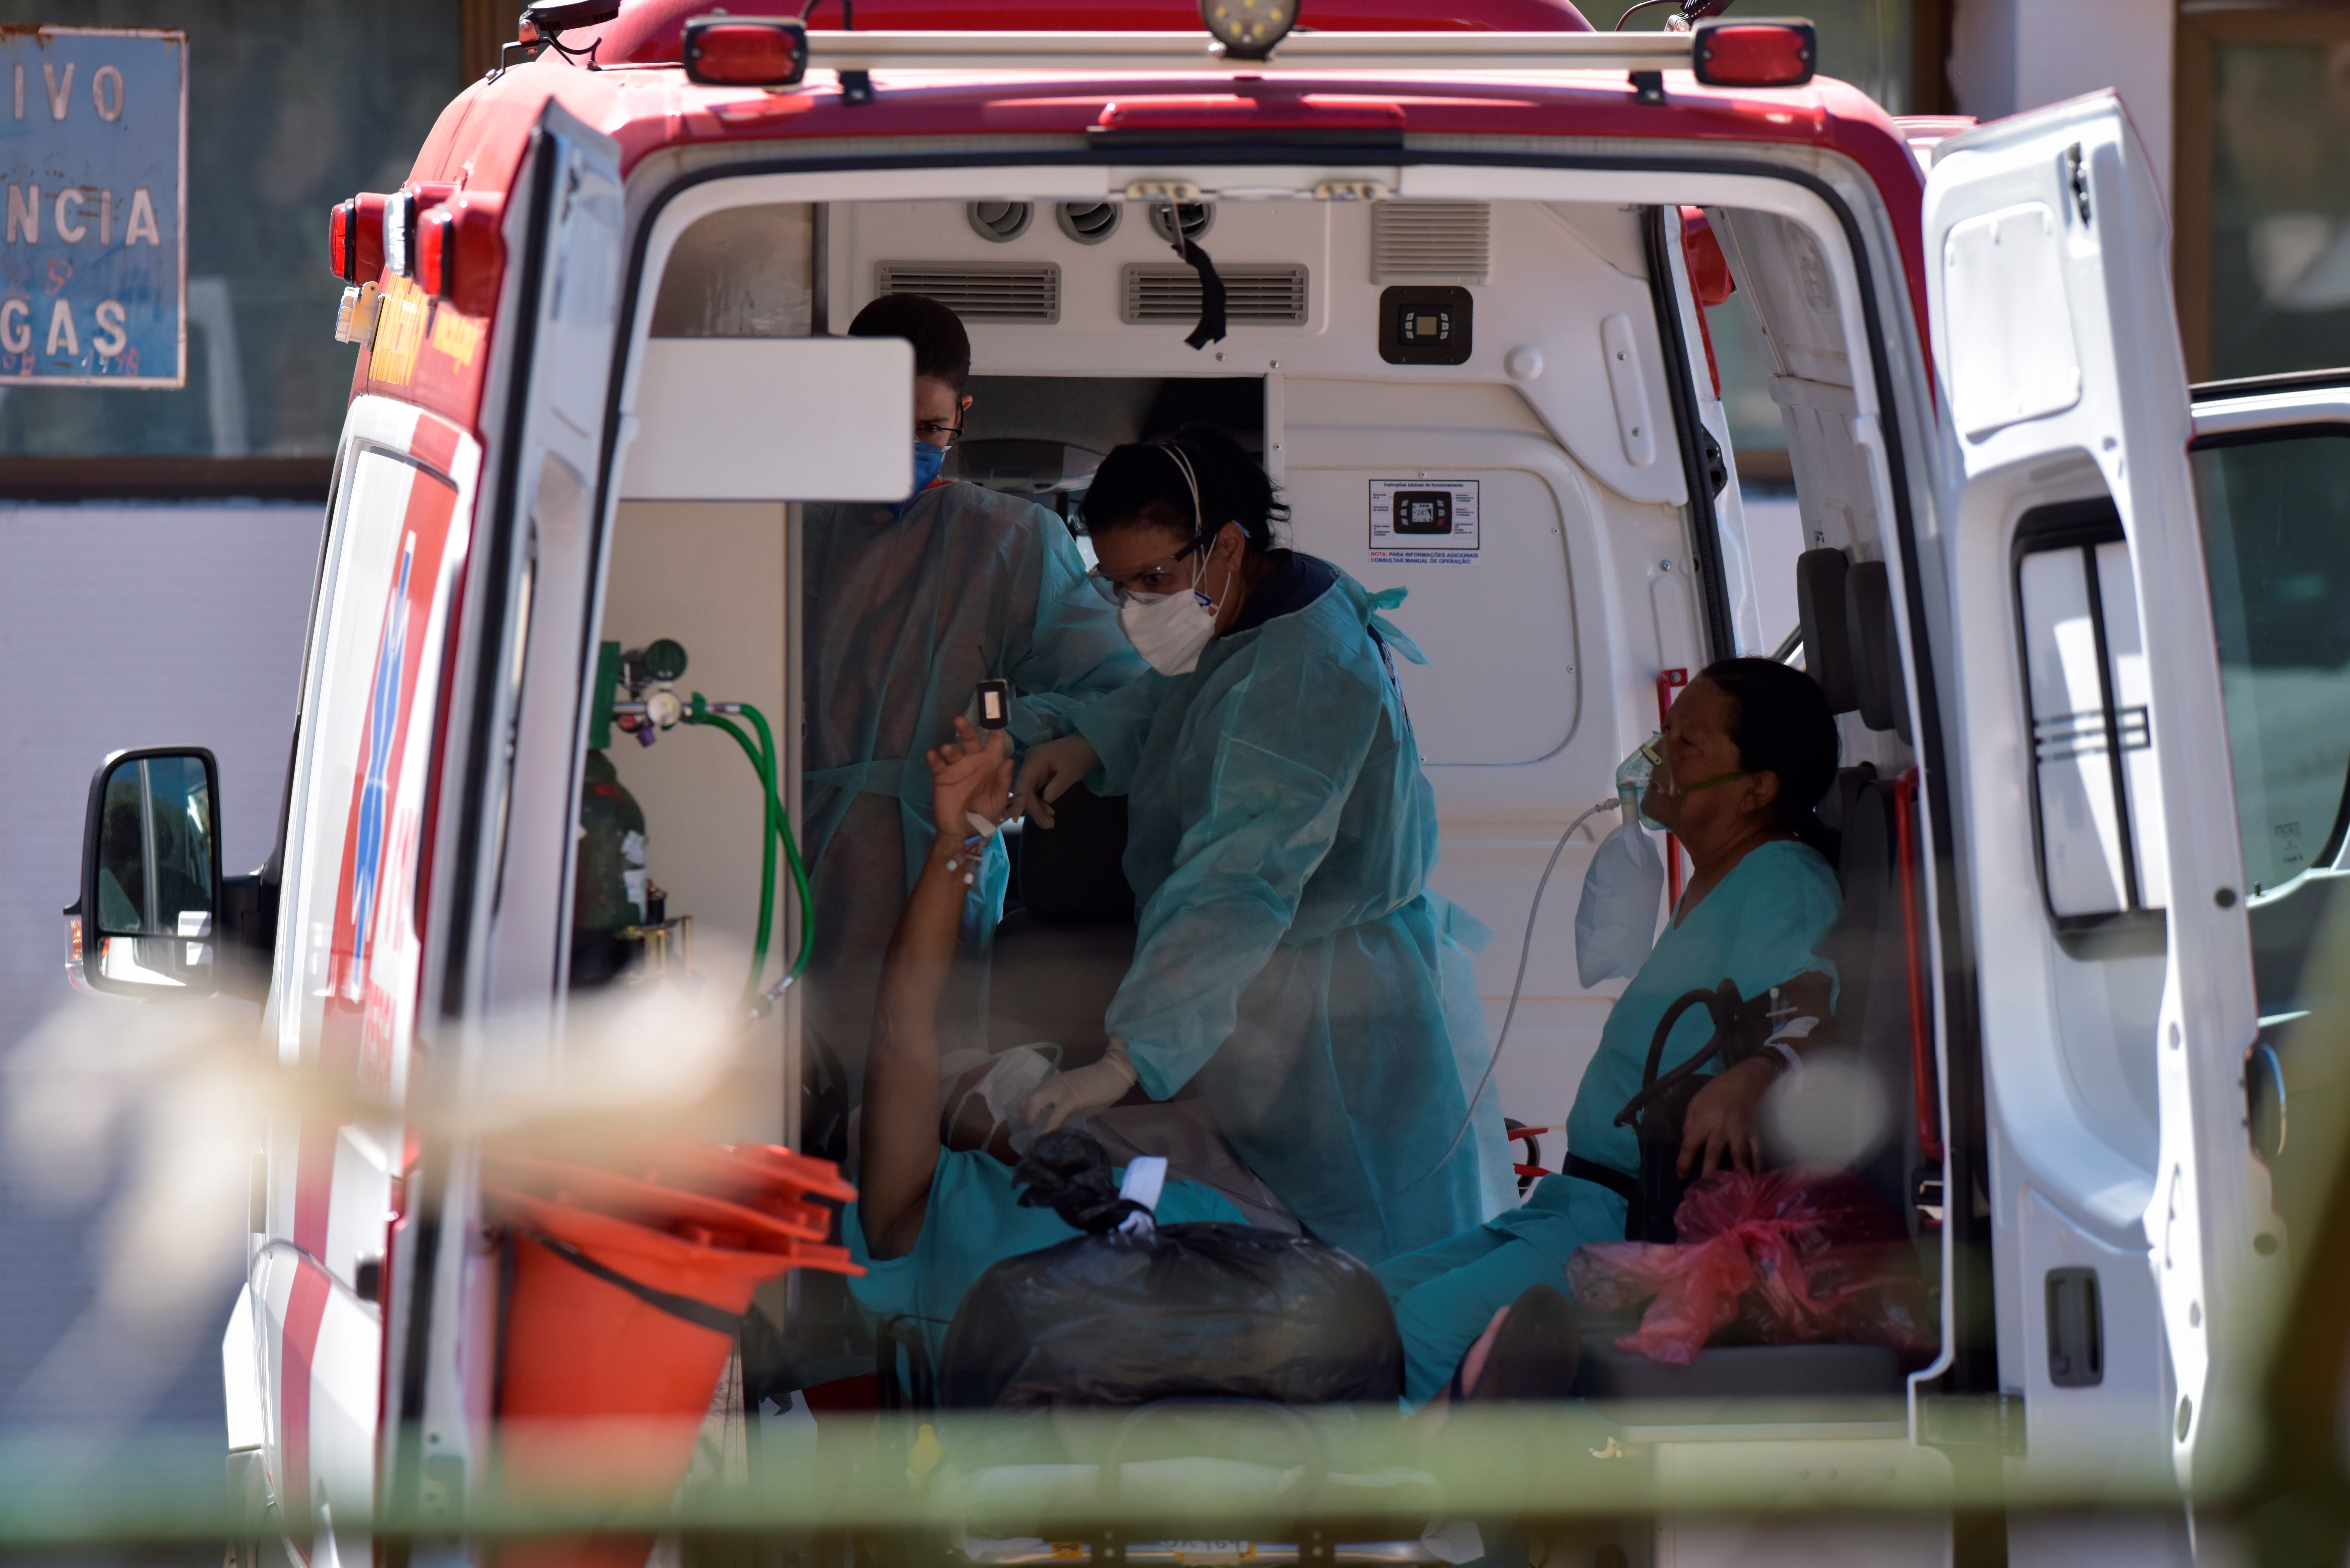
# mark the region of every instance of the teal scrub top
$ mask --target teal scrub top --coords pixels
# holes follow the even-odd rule
[[[1638,1140],[1632,1127],[1613,1126],[1616,1116],[1639,1091],[1648,1046],[1657,1025],[1673,1001],[1690,990],[1715,988],[1727,977],[1748,1000],[1806,972],[1825,973],[1834,986],[1839,973],[1834,961],[1820,951],[1841,913],[1841,893],[1834,871],[1820,854],[1797,841],[1765,843],[1747,855],[1678,925],[1670,927],[1614,1005],[1565,1127],[1569,1153],[1633,1176],[1638,1171]],[[1554,1175],[1539,1184],[1521,1209],[1494,1221],[1495,1226],[1550,1246],[1561,1259],[1586,1242],[1621,1240],[1623,1200],[1580,1179]],[[1701,1048],[1713,1033],[1711,1014],[1693,1007],[1676,1023],[1660,1059],[1660,1072],[1669,1071]],[[1554,1219],[1572,1215],[1574,1237],[1549,1235]]]
[[[1048,1208],[1022,1208],[1012,1171],[999,1161],[979,1151],[941,1150],[921,1231],[910,1253],[881,1262],[870,1257],[856,1202],[843,1210],[843,1234],[854,1261],[867,1271],[847,1282],[858,1306],[877,1324],[893,1316],[909,1315],[919,1321],[935,1364],[941,1352],[945,1333],[964,1294],[987,1269],[1004,1259],[1058,1244],[1081,1234]],[[1247,1222],[1235,1207],[1213,1189],[1184,1179],[1169,1179],[1154,1214],[1159,1224],[1201,1221]]]
[[[1379,613],[1401,601],[1401,589],[1374,594],[1326,564],[1295,558],[1328,586],[1301,607],[1211,640],[1191,673],[1150,676],[1074,712],[1068,721],[1103,760],[1091,786],[1129,797],[1129,841],[1123,865],[1139,904],[1137,955],[1107,1015],[1150,1096],[1163,1099],[1196,1078],[1226,1138],[1314,1235],[1374,1263],[1471,1228],[1509,1205],[1513,1186],[1497,1095],[1484,1096],[1468,1134],[1451,1147],[1492,1050],[1467,949],[1482,943],[1483,929],[1426,888],[1438,852],[1437,812],[1388,655],[1421,656]]]

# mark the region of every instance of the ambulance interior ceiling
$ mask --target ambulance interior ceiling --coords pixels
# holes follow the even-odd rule
[[[1490,1019],[1499,1024],[1541,867],[1571,816],[1611,794],[1617,763],[1658,725],[1657,674],[1705,662],[1700,589],[1689,572],[1685,485],[1641,209],[1607,203],[1277,201],[1204,203],[920,201],[743,206],[713,213],[682,232],[656,295],[651,337],[771,337],[839,330],[877,294],[919,291],[956,306],[973,343],[974,402],[950,472],[1070,514],[1102,452],[1195,419],[1223,426],[1261,453],[1292,508],[1291,542],[1378,588],[1409,590],[1393,618],[1429,656],[1398,667],[1444,832],[1435,888],[1498,933],[1477,961]],[[1885,556],[1865,464],[1852,440],[1854,369],[1834,268],[1805,228],[1768,213],[1711,213],[1739,287],[1766,325],[1769,393],[1783,412],[1798,494],[1756,509],[1757,551],[1725,551],[1741,651],[1771,654],[1792,632],[1795,552],[1827,545],[1861,560]],[[720,697],[695,641],[758,657],[734,683],[783,697],[785,603],[780,505],[625,501],[614,550],[607,638],[681,637],[696,660],[685,686]],[[1569,846],[1552,878],[1500,1081],[1506,1115],[1558,1126],[1620,981],[1586,992],[1575,976],[1572,914],[1585,861],[1614,820],[1601,815]],[[739,808],[660,810],[648,795],[654,877],[702,886],[722,930],[756,900],[723,823],[753,820],[747,781]],[[1211,257],[1229,291],[1228,336],[1200,351],[1182,341],[1198,317],[1199,283],[1169,243],[1177,220]],[[1844,763],[1907,766],[1906,735],[1846,714]],[[1445,533],[1396,532],[1398,492],[1442,496],[1451,514]],[[1730,433],[1697,348],[1701,420],[1724,449]],[[1414,354],[1396,343],[1401,305],[1437,320]],[[675,761],[622,755],[624,781]],[[1735,531],[1742,493],[1733,483],[1714,502]],[[738,547],[754,571],[712,570]]]

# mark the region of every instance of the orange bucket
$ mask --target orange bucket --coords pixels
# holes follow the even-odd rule
[[[658,1511],[673,1494],[691,1460],[696,1438],[757,1284],[797,1266],[855,1272],[845,1250],[809,1239],[808,1217],[824,1213],[797,1197],[814,1184],[778,1181],[786,1168],[709,1148],[671,1161],[673,1175],[692,1175],[790,1210],[787,1217],[681,1188],[548,1160],[492,1157],[485,1170],[484,1210],[512,1245],[498,1392],[501,1485],[510,1501]],[[618,1535],[515,1542],[497,1553],[501,1568],[642,1568],[650,1538]],[[846,1185],[819,1162],[827,1182],[827,1196]],[[750,1166],[738,1181],[723,1179],[735,1164]]]

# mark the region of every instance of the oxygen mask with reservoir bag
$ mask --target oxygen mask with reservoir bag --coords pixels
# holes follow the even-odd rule
[[[1692,794],[1749,776],[1746,771],[1735,769],[1684,784],[1674,776],[1665,732],[1656,731],[1620,763],[1616,776],[1617,793],[1624,805],[1627,826],[1636,812],[1640,824],[1656,832],[1673,832],[1675,824],[1659,819],[1655,809],[1667,802],[1677,819],[1680,803]]]

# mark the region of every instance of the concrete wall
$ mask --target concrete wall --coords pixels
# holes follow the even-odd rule
[[[1988,120],[2110,87],[2119,89],[2132,119],[2152,155],[2162,188],[2168,192],[2173,158],[2173,61],[2176,0],[1956,0],[1950,75],[1960,112]]]
[[[8,808],[0,818],[0,1066],[57,1010],[77,1010],[99,1024],[130,1016],[141,1004],[74,994],[64,981],[61,909],[73,901],[88,778],[104,753],[133,744],[195,743],[212,748],[220,762],[224,868],[248,871],[265,857],[276,834],[320,525],[320,508],[305,505],[0,506],[0,772]],[[59,1204],[38,1175],[0,1158],[0,1424],[119,1424],[126,1418],[217,1431],[222,1417],[218,1340],[234,1290],[190,1303],[194,1349],[161,1362],[69,1332],[88,1303],[102,1244],[99,1197]],[[224,1258],[243,1252],[244,1214],[234,1210],[201,1217]],[[125,1120],[105,1135],[118,1186],[120,1158],[152,1133]],[[258,1012],[247,1003],[215,1004],[257,1032]],[[148,1367],[126,1388],[118,1368]]]

